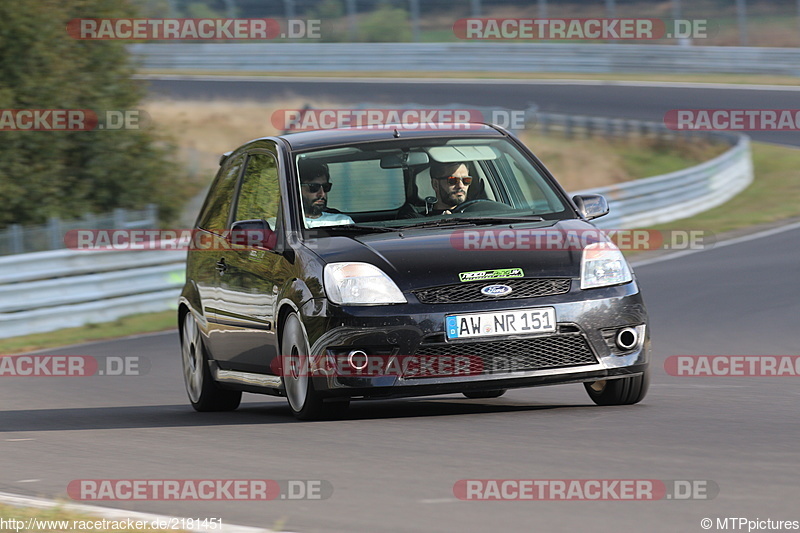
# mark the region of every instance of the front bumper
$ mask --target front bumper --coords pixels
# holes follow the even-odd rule
[[[414,301],[397,306],[343,307],[330,305],[323,299],[309,301],[302,310],[311,346],[310,362],[315,390],[328,397],[398,397],[526,387],[573,382],[587,382],[638,375],[646,370],[649,362],[650,345],[646,311],[635,281],[624,285],[586,291],[575,289],[566,294],[552,297],[493,301],[476,304],[427,305]],[[514,335],[465,341],[446,341],[445,336],[445,315],[455,314],[535,308],[552,307],[556,310],[557,328],[556,333],[533,335]],[[636,346],[622,350],[614,342],[615,331],[633,326],[639,334]],[[362,372],[347,365],[347,355],[358,350],[379,361]],[[433,362],[434,372],[420,372],[420,361]],[[436,367],[435,361],[448,362]]]

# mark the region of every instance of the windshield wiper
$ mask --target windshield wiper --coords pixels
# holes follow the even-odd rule
[[[425,227],[439,227],[455,225],[473,225],[475,223],[466,218],[459,218],[452,218],[428,220],[422,222],[399,226],[398,229],[420,228]]]
[[[533,222],[539,222],[544,221],[544,218],[540,216],[514,217],[490,216],[476,216],[472,217],[458,217],[459,220],[464,220],[473,223],[480,223],[484,222],[489,223],[510,223]]]
[[[311,229],[315,230],[336,231],[359,233],[396,232],[399,228],[392,228],[381,226],[376,226],[353,224],[347,224],[349,225],[333,226],[321,226]]]
[[[439,227],[453,225],[468,225],[485,224],[489,223],[494,224],[498,223],[505,224],[535,222],[540,222],[545,220],[539,216],[518,217],[476,216],[474,217],[454,217],[450,218],[433,220],[405,226],[401,226],[402,229],[408,228],[429,227]]]

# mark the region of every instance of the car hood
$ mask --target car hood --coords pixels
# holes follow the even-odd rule
[[[459,273],[512,268],[522,269],[524,277],[580,277],[581,250],[587,243],[605,239],[602,232],[585,221],[575,219],[531,224],[464,226],[441,228],[404,229],[400,234],[393,232],[352,236],[333,236],[305,242],[327,263],[346,261],[370,263],[380,268],[392,278],[402,291],[460,283]]]

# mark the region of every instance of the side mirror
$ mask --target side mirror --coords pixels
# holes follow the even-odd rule
[[[601,217],[609,213],[609,207],[605,198],[602,195],[589,194],[585,195],[577,195],[572,198],[581,215],[588,220],[590,220]]]
[[[275,248],[277,238],[277,234],[272,230],[268,222],[263,219],[253,219],[237,221],[232,224],[230,232],[226,235],[226,240],[233,245],[243,246],[251,248],[261,248],[271,250]]]

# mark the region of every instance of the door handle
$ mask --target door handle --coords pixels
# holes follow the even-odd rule
[[[226,271],[228,267],[226,263],[224,258],[221,258],[216,264],[216,270],[221,274],[222,274]]]

